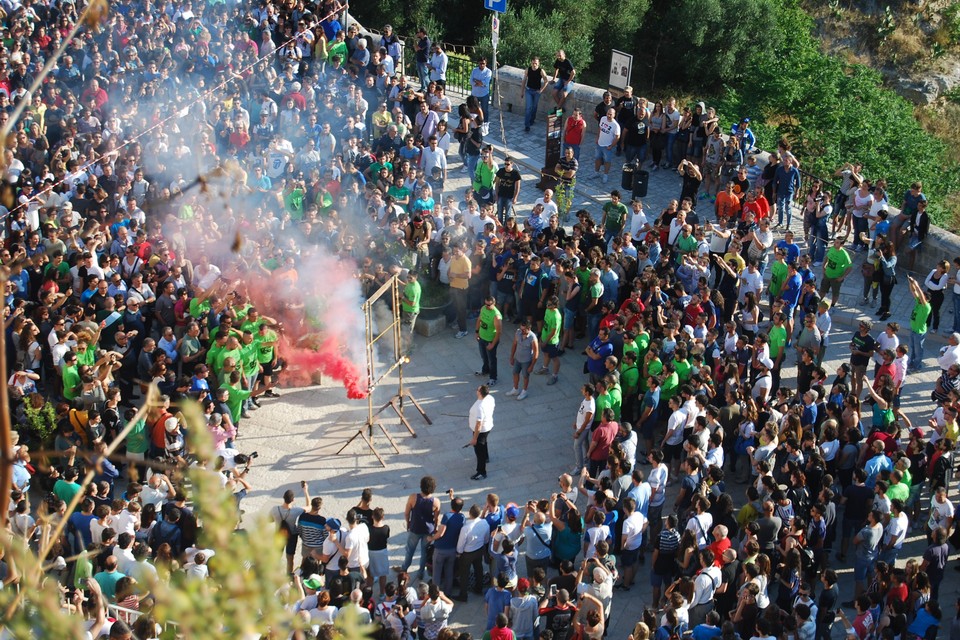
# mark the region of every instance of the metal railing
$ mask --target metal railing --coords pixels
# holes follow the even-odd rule
[[[441,43],[442,48],[448,57],[448,65],[446,75],[446,93],[465,96],[470,94],[470,77],[476,64],[477,50],[475,46],[459,45],[447,43]],[[400,67],[406,77],[413,78],[418,78],[418,72],[416,66],[416,50],[414,44],[417,36],[407,36],[397,35],[401,43],[401,62]],[[373,39],[374,44],[378,43],[383,34],[378,30],[367,28],[350,15],[349,20],[358,26],[361,32]]]
[[[108,604],[107,609],[108,616],[117,620],[121,620],[131,626],[144,612],[125,608],[115,604]],[[165,622],[163,623],[157,623],[162,626],[164,631],[172,629],[174,630],[178,629],[178,624],[173,622]]]

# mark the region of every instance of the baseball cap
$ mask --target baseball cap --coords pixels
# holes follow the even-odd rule
[[[768,369],[772,369],[773,368],[773,364],[772,360],[768,357],[759,360],[759,364],[764,367]]]
[[[302,582],[305,587],[315,591],[320,589],[323,585],[323,579],[320,575],[316,574],[311,574],[307,579]]]
[[[176,417],[171,417],[166,419],[164,424],[166,432],[172,432],[176,429],[179,424],[179,422]]]
[[[334,531],[340,530],[342,525],[339,519],[335,518],[330,519],[326,520],[325,526],[329,528]]]
[[[519,509],[516,505],[512,505],[507,507],[506,512],[506,517],[511,520],[515,520],[519,517],[520,513]]]
[[[910,431],[910,435],[918,439],[918,440],[922,440],[924,437],[924,432],[919,428],[915,428]]]
[[[520,578],[517,583],[517,589],[520,591],[527,591],[530,586],[528,578]]]

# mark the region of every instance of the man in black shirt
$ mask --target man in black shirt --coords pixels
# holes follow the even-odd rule
[[[494,180],[497,196],[497,217],[502,224],[507,214],[516,206],[520,190],[521,174],[516,168],[512,158],[508,156],[505,158],[503,166],[496,172]]]
[[[838,558],[842,561],[846,561],[846,553],[852,535],[861,528],[873,504],[874,490],[865,485],[867,474],[863,468],[856,468],[854,472],[854,483],[844,490],[841,501],[844,506],[841,537],[841,548]]]
[[[858,397],[862,391],[862,379],[866,374],[867,367],[877,346],[876,340],[870,334],[872,323],[868,320],[862,320],[859,325],[859,332],[853,335],[850,345],[851,355],[850,361],[851,369],[851,393]]]
[[[816,640],[828,640],[831,636],[831,631],[839,603],[839,594],[837,586],[837,575],[833,569],[827,569],[821,576],[821,582],[824,588],[819,597],[817,603],[818,609],[816,623]]]
[[[566,56],[565,51],[561,49],[557,51],[556,58],[554,65],[555,72],[552,80],[554,83],[553,92],[554,98],[558,108],[563,109],[565,100],[571,91],[573,79],[576,75],[576,71],[571,61]]]

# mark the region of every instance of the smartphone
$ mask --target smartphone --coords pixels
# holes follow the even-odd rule
[[[550,585],[549,596],[552,598],[557,596],[558,588],[556,584]]]

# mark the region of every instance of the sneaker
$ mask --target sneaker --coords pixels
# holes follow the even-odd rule
[[[659,168],[657,165],[653,165],[650,169],[651,172],[654,172],[659,170]]]
[[[517,401],[521,401],[527,398],[528,394],[527,390],[522,390],[517,396]]]
[[[486,479],[487,476],[484,474],[477,473],[470,477],[472,478],[469,479],[477,481]]]
[[[251,398],[251,404],[252,404],[254,408],[260,408],[261,405],[259,401],[255,398]],[[263,395],[267,395],[266,393]]]
[[[267,397],[274,398],[279,398],[280,394],[272,389],[267,391],[263,394]]]
[[[607,173],[603,173],[605,174],[602,174],[601,179],[602,183],[606,184],[609,180],[609,176]]]
[[[488,372],[480,370],[478,370],[474,372],[475,376],[479,377],[488,375]]]
[[[535,375],[544,375],[548,372],[548,368],[546,367],[541,367],[534,372]]]
[[[456,339],[461,339],[467,336],[468,335],[466,331],[459,331],[455,336]]]
[[[814,262],[812,265],[812,267],[817,268],[822,267],[823,263],[821,262]]]
[[[249,412],[245,410],[243,410],[241,414],[241,416],[242,418],[247,419],[251,418],[251,416]]]
[[[492,387],[496,385],[497,384],[497,380],[492,378],[487,381],[487,385],[488,387]]]
[[[516,388],[514,388],[505,395],[509,396],[516,396],[521,392]]]
[[[557,383],[558,381],[558,375],[553,375],[547,383],[547,385],[553,385]]]

